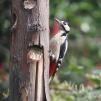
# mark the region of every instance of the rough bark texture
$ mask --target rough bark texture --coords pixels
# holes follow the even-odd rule
[[[48,81],[49,75],[48,77],[49,65],[49,54],[48,56],[49,48],[49,1],[47,0],[12,0],[12,29],[11,27],[12,33],[11,52],[11,60],[10,79],[10,101],[45,101],[45,99],[48,101],[50,101],[49,92]]]

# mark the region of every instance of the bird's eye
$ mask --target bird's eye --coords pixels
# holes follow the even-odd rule
[[[63,24],[66,25],[67,24],[64,20]]]

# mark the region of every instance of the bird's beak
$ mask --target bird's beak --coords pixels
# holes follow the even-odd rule
[[[55,19],[60,25],[61,21],[59,19],[55,18]]]

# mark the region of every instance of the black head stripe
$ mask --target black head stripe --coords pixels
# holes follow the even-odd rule
[[[68,34],[64,33],[60,36],[66,36]]]
[[[62,27],[65,32],[65,34],[69,32],[69,30],[68,32],[62,24]]]

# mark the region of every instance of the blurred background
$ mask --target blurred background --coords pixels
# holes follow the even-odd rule
[[[71,28],[71,30],[69,34],[69,48],[63,64],[62,63],[62,67],[58,72],[54,79],[50,84],[51,94],[52,101],[101,101],[101,50],[101,0],[50,0],[50,27],[52,27],[54,19],[54,17],[62,18],[68,20]],[[10,28],[10,21],[11,17],[10,10],[11,5],[10,0],[0,0],[0,101],[8,101],[9,91],[8,86],[9,88],[9,63],[10,51],[9,53],[10,45],[10,35],[11,37]]]

